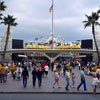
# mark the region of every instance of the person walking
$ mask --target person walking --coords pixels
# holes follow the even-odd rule
[[[93,95],[95,95],[97,86],[99,82],[99,81],[96,75],[95,74],[92,81],[93,91]]]
[[[16,77],[16,70],[13,70],[12,73],[13,78],[15,81]]]
[[[42,78],[43,72],[41,68],[39,68],[37,72],[38,84],[39,87],[41,87],[42,82]]]
[[[6,66],[5,69],[5,82],[7,82],[8,70],[8,66]]]
[[[60,76],[61,70],[61,65],[62,67],[61,63],[58,63],[57,68],[59,74]]]
[[[27,78],[29,78],[29,74],[27,68],[25,66],[23,71],[22,71],[23,83],[23,85],[24,89],[27,85]]]
[[[57,83],[58,88],[62,88],[59,86],[59,75],[58,70],[55,70],[54,72],[55,82],[54,82],[52,87],[54,88],[54,87]]]
[[[32,62],[32,66],[34,69],[37,65],[35,60],[33,60]]]
[[[75,68],[75,63],[76,62],[72,61],[72,66],[74,70]]]
[[[84,87],[84,91],[88,90],[87,89],[86,86],[86,82],[85,77],[84,68],[82,68],[81,71],[80,75],[81,79],[81,83],[77,86],[77,90],[79,90],[79,89],[83,83]]]
[[[49,67],[46,63],[45,70],[45,71],[46,77],[47,77],[49,69]]]
[[[1,83],[5,83],[5,78],[4,80],[5,76],[5,68],[3,63],[0,71],[1,76],[0,74],[1,78]]]
[[[100,78],[100,67],[97,67],[96,74],[99,81]]]
[[[43,72],[43,76],[44,78],[45,68],[46,63],[45,62],[41,62],[42,72]]]
[[[79,61],[78,63],[79,71],[81,69],[81,65]]]
[[[70,70],[70,64],[71,63],[67,62],[66,67],[67,70]]]
[[[66,74],[66,80],[67,84],[65,88],[68,92],[69,89],[69,84],[70,86],[69,80],[70,82],[70,71],[71,70],[67,69]]]
[[[53,70],[53,72],[56,71],[57,67],[57,65],[58,64],[54,63]]]
[[[36,80],[37,74],[36,67],[35,67],[32,72],[32,74],[33,86],[35,87]]]
[[[51,65],[51,70],[54,71],[53,68],[54,70],[53,66],[54,68],[54,62],[52,62]]]
[[[74,72],[72,72],[72,83],[71,87],[75,88],[75,79],[76,77]]]
[[[64,64],[63,71],[63,75],[65,78],[66,70],[66,64]]]
[[[20,80],[21,80],[22,70],[23,69],[19,66],[18,65],[17,72],[17,79]]]

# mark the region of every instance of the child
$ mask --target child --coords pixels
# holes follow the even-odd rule
[[[76,77],[74,72],[72,72],[72,87],[75,88],[75,77]]]
[[[94,96],[96,92],[96,88],[97,86],[99,81],[97,77],[95,76],[97,75],[94,75],[92,83],[93,89],[93,94]]]

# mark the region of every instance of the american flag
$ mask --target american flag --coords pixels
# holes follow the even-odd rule
[[[52,4],[50,8],[49,9],[50,14],[53,9],[53,5]]]

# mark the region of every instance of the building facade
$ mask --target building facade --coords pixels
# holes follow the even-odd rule
[[[97,43],[99,51],[100,49],[100,33],[98,33],[100,32],[96,33],[95,37],[96,35],[96,38]],[[98,57],[97,54],[94,54],[93,59],[93,61],[97,62],[98,61]],[[96,50],[95,44],[93,39],[93,49]]]
[[[6,40],[6,36],[7,32],[5,32],[1,34],[0,39],[0,50],[4,50]],[[10,33],[8,43],[7,50],[11,50],[12,48],[12,32],[10,30]],[[7,59],[11,60],[11,53],[7,53],[5,57],[5,61],[7,61]],[[2,55],[0,55],[0,62],[2,59]]]

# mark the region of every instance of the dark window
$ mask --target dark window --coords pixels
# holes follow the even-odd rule
[[[93,40],[91,39],[87,40],[81,40],[81,48],[86,49],[93,49]]]
[[[12,49],[19,49],[23,48],[23,40],[13,39],[12,40]]]

